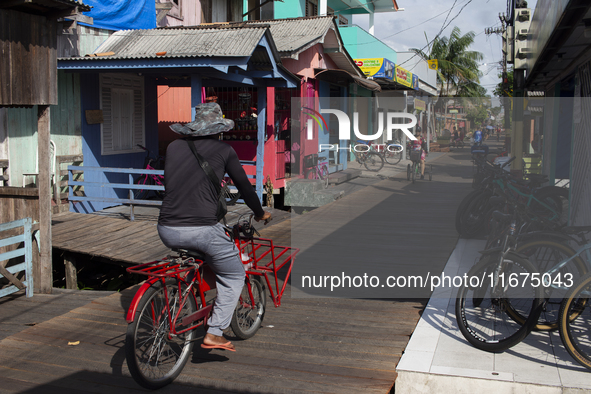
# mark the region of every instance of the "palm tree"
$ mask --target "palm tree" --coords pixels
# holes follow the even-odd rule
[[[453,29],[449,37],[436,37],[433,41],[428,54],[421,49],[410,49],[427,60],[434,59],[438,59],[438,79],[442,85],[441,96],[471,96],[476,97],[482,94],[482,88],[479,84],[479,78],[482,74],[478,68],[478,62],[484,58],[481,52],[467,50],[474,43],[475,33],[472,31],[462,35],[460,30],[456,25]]]

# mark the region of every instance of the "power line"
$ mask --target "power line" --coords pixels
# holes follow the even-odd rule
[[[465,3],[455,16],[449,21],[446,25],[444,24],[437,35],[426,45],[422,48],[419,50],[421,51],[430,46],[449,25],[459,16],[466,6],[470,4],[473,0],[470,0],[466,3]],[[418,53],[416,53],[408,59],[402,63],[401,62],[400,66],[408,62],[416,56],[418,56]],[[455,5],[456,1],[455,3],[454,1],[454,7]],[[452,5],[452,9],[454,8]],[[416,67],[416,65],[412,68]],[[451,9],[450,12],[451,14]]]

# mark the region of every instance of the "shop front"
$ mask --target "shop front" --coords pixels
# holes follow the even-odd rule
[[[178,88],[180,93],[168,98],[187,98],[176,102],[185,111],[160,123],[170,123],[190,114],[189,121],[193,118],[194,105],[206,101],[217,101],[226,117],[235,120],[236,128],[221,137],[234,147],[245,162],[245,171],[252,176],[257,193],[262,200],[264,187],[266,162],[277,162],[277,155],[273,145],[276,138],[275,118],[267,116],[269,110],[275,112],[276,102],[275,89],[292,89],[299,85],[299,79],[281,66],[279,57],[268,27],[239,27],[199,26],[194,28],[141,30],[117,32],[94,52],[104,56],[59,59],[57,68],[81,74],[82,96],[82,114],[90,110],[99,111],[103,118],[97,122],[82,121],[83,150],[85,166],[130,168],[141,168],[146,154],[137,145],[142,145],[157,153],[161,141],[167,143],[178,136],[159,134],[159,106],[166,106],[162,100],[163,94]],[[108,197],[121,197],[122,191],[105,188],[89,189],[84,192]],[[91,212],[108,207],[108,203],[82,204],[78,211]],[[176,106],[174,102],[165,104],[171,110]],[[120,182],[115,175],[108,182]]]

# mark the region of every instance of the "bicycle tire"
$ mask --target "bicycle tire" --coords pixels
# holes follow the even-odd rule
[[[367,170],[373,172],[377,172],[383,168],[384,164],[384,160],[382,156],[378,154],[371,152],[370,152],[363,163]]]
[[[316,168],[312,167],[314,168],[307,169],[305,174],[305,178],[311,180],[317,179],[316,176],[317,178],[316,172]]]
[[[135,179],[134,182],[135,185],[147,185],[151,186],[155,184],[152,178],[148,175],[141,175]],[[150,193],[150,190],[144,189],[133,189],[134,199],[140,200],[147,199]]]
[[[553,212],[550,212],[547,207],[541,204],[537,201],[533,200],[530,206],[533,212],[547,219],[550,219],[559,226],[563,226],[568,223],[569,205],[569,192],[567,189],[555,186],[547,186],[534,191],[534,197],[541,202],[551,208]],[[559,217],[553,217],[557,215]]]
[[[483,257],[466,275],[470,279],[459,288],[455,306],[456,320],[461,333],[472,345],[481,350],[496,353],[505,351],[523,340],[531,331],[538,319],[543,301],[543,291],[541,287],[525,286],[521,288],[508,286],[506,282],[503,289],[496,287],[493,295],[493,286],[490,286],[490,275],[498,268],[500,255],[496,254],[490,254]],[[526,259],[519,257],[516,253],[508,252],[504,259],[502,271],[507,279],[513,274],[526,273],[530,275],[537,272],[534,266]],[[515,321],[505,310],[509,299],[513,308],[519,308],[521,316],[527,316],[523,325]],[[476,286],[471,285],[471,277],[476,277],[484,281]]]
[[[248,291],[248,287],[246,283],[243,288],[237,305],[234,311],[230,325],[235,336],[241,339],[248,339],[255,335],[262,323],[266,309],[266,288],[259,278],[247,277],[250,282],[255,307],[253,308],[250,302],[250,297]]]
[[[235,205],[238,199],[239,201],[241,194],[239,190],[233,191],[229,189],[231,188],[227,188],[226,187],[225,192],[226,205],[229,206]]]
[[[385,162],[391,165],[395,165],[397,164],[401,161],[402,157],[402,150],[396,152],[392,152],[388,150],[388,146],[387,145],[384,154],[384,156]]]
[[[480,190],[475,190],[466,195],[462,201],[461,201],[456,210],[455,223],[456,230],[461,236],[462,230],[461,218],[466,209],[466,208],[475,196],[483,192]]]
[[[168,336],[170,328],[166,304],[168,298],[170,316],[175,316],[179,310],[178,285],[175,280],[168,279],[163,287],[161,281],[154,283],[142,297],[138,305],[138,313],[133,322],[128,325],[125,344],[126,361],[130,372],[135,381],[141,386],[148,389],[157,389],[165,386],[173,381],[181,372],[190,357],[194,342],[195,331],[191,330],[186,333],[171,338]],[[194,296],[190,293],[186,301],[181,307],[178,321],[196,311],[196,302]],[[187,285],[182,281],[181,289],[183,292]]]
[[[489,210],[489,206],[488,201],[493,194],[489,191],[483,191],[475,197],[468,205],[460,220],[461,221],[460,226],[462,230],[461,235],[466,238],[474,238],[480,236],[485,226]]]
[[[542,275],[563,260],[571,257],[577,253],[567,245],[556,241],[548,236],[536,236],[519,243],[515,251],[521,254],[527,258],[538,270]],[[534,327],[534,330],[541,331],[553,330],[559,328],[559,311],[561,303],[568,289],[560,289],[552,287],[544,287],[545,302],[539,320]],[[562,280],[570,274],[573,280],[584,276],[588,271],[585,263],[579,256],[571,261],[557,272],[553,276],[549,274],[553,284],[556,279]],[[514,311],[513,316],[523,322],[523,317]]]
[[[567,293],[560,307],[559,320],[559,330],[561,339],[568,353],[579,363],[587,369],[591,370],[591,344],[589,340],[591,332],[591,305],[589,300],[591,293],[591,273],[588,273],[575,283]]]
[[[327,188],[329,183],[329,172],[327,166],[323,165],[320,171],[320,175],[319,173],[320,178],[323,182],[325,188]]]
[[[416,179],[417,163],[415,162],[413,162],[411,172],[411,179],[413,184],[415,183]]]
[[[410,181],[411,175],[411,165],[409,164],[407,164],[407,181]]]

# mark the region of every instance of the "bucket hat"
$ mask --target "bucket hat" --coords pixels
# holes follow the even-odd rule
[[[204,136],[216,134],[231,130],[234,126],[234,121],[232,120],[223,118],[220,106],[216,103],[203,103],[195,106],[195,117],[194,121],[184,125],[176,123],[170,126],[171,129],[178,134],[190,136]]]

